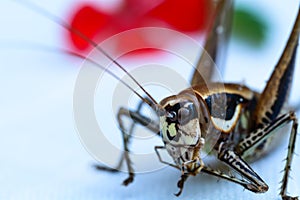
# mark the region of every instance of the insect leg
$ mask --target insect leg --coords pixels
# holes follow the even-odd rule
[[[287,187],[289,175],[289,173],[291,169],[291,165],[294,151],[295,147],[297,133],[298,125],[297,118],[296,120],[295,115],[292,120],[293,120],[293,125],[291,133],[289,140],[288,150],[287,154],[285,167],[284,169],[284,173],[283,177],[282,182],[280,193],[283,199],[298,199],[297,197],[293,198],[286,195],[287,193]]]
[[[162,163],[170,166],[180,170],[180,168],[176,165],[172,163],[167,162],[162,159],[159,153],[159,149],[166,149],[165,146],[155,146],[155,151],[157,155],[160,162]]]
[[[262,193],[267,191],[268,190],[268,186],[253,169],[249,166],[247,162],[243,160],[240,156],[225,143],[221,143],[219,146],[218,157],[219,160],[225,163],[232,168],[242,176],[249,181],[249,184],[245,185],[246,186],[245,188],[256,193]]]
[[[182,169],[182,173],[183,172],[180,179],[177,184],[177,185],[179,189],[179,191],[174,195],[176,196],[180,196],[181,192],[182,193],[184,185],[184,183],[187,179],[189,175],[189,173],[184,173]],[[162,163],[170,166],[180,170],[180,169],[181,168],[176,165],[175,164],[164,161],[161,157],[158,150],[161,149],[166,149],[165,146],[155,146],[155,151],[157,155],[160,162]]]
[[[246,180],[237,178],[231,175],[231,176],[228,175],[220,171],[215,170],[210,168],[210,167],[203,165],[201,165],[201,172],[205,173],[209,175],[215,176],[238,184],[250,190],[251,190],[252,186],[253,188],[252,184],[247,181]],[[179,189],[179,191],[174,195],[178,196],[181,194],[183,189],[184,183],[187,179],[189,175],[194,175],[196,170],[199,168],[195,168],[195,171],[190,172],[186,172],[182,171],[182,175],[180,180],[178,181],[177,185]],[[155,146],[155,150],[160,162],[162,162],[162,163],[170,166],[180,170],[180,169],[178,166],[171,163],[167,162],[163,160],[162,159],[159,153],[159,149],[167,149],[163,146]]]
[[[237,178],[231,175],[231,176],[228,175],[223,172],[215,170],[207,166],[204,166],[201,171],[202,172],[203,172],[209,175],[215,176],[215,177],[224,179],[238,184],[248,189],[251,188],[251,184],[247,181],[246,180]]]
[[[272,122],[268,124],[266,124],[260,127],[255,130],[242,140],[239,143],[235,148],[235,152],[237,152],[240,156],[244,156],[246,152],[252,148],[256,147],[261,142],[266,139],[274,133],[275,133],[277,129],[285,125],[291,121],[295,123],[297,122],[294,111],[280,116]]]
[[[235,177],[231,175],[228,175],[223,172],[215,170],[207,166],[202,166],[201,172],[205,173],[206,174],[214,176],[218,178],[224,179],[238,184],[249,190],[254,191],[252,192],[257,192],[256,188],[254,188],[252,183],[245,180],[244,179]],[[180,195],[183,189],[184,183],[187,179],[189,175],[192,175],[196,172],[190,172],[188,173],[183,173],[180,180],[178,181],[177,185],[179,188],[179,192],[176,194],[174,195],[178,196]]]
[[[122,135],[123,143],[123,152],[116,168],[111,168],[99,165],[96,166],[96,169],[101,170],[112,172],[119,172],[124,160],[126,161],[129,177],[123,181],[123,185],[127,185],[133,181],[134,177],[134,171],[132,167],[132,163],[130,159],[129,154],[130,151],[128,147],[131,138],[133,134],[135,123],[137,123],[147,128],[151,131],[158,133],[159,131],[159,127],[158,123],[154,121],[149,118],[144,116],[140,113],[140,109],[141,109],[143,103],[141,103],[136,111],[132,111],[125,108],[121,107],[118,113],[117,117]],[[133,124],[130,127],[128,131],[125,128],[123,120],[123,116],[131,119]]]
[[[184,184],[188,177],[189,177],[189,173],[183,173],[181,176],[180,180],[177,182],[177,186],[179,189],[179,191],[174,195],[176,196],[180,196],[183,190]]]
[[[104,166],[98,165],[96,165],[96,169],[101,170],[112,172],[116,172],[120,171],[121,168],[124,160],[125,158],[124,152],[123,152],[116,167],[112,168]],[[126,136],[127,143],[130,143],[130,140],[132,135],[134,131],[135,126],[137,121],[140,121],[138,120],[133,120],[130,127],[128,131],[128,134],[122,134],[124,135],[123,138]],[[128,112],[131,112],[122,108],[121,108],[118,113],[118,118],[119,124],[122,124],[121,119],[122,116],[120,115],[127,115],[125,116],[130,117],[132,116],[128,116]],[[140,101],[139,105],[138,106],[136,111],[134,112],[136,113],[135,115],[141,115],[140,112],[144,104],[147,104],[143,101]],[[135,117],[138,118],[137,116]],[[132,114],[133,116],[133,113]]]
[[[120,128],[122,133],[123,141],[124,152],[123,155],[126,162],[127,167],[129,176],[128,177],[128,178],[123,181],[123,185],[127,186],[129,183],[133,182],[134,176],[134,171],[132,167],[132,163],[129,156],[130,149],[129,151],[128,145],[130,141],[131,135],[132,137],[134,127],[136,122],[146,127],[150,130],[156,133],[160,132],[159,131],[159,124],[154,121],[140,114],[140,110],[142,105],[140,104],[139,108],[137,111],[133,112],[129,110],[121,107],[118,113],[118,120]],[[122,118],[124,116],[129,117],[133,120],[133,124],[130,129],[129,131],[131,132],[127,133],[123,123]]]
[[[195,175],[199,173],[204,166],[204,165],[203,161],[198,159],[194,159],[183,163],[181,169],[182,174],[180,179],[177,184],[178,188],[179,188],[179,192],[174,195],[179,196],[182,192],[184,186],[184,182],[186,181],[190,174],[191,175]],[[188,165],[194,165],[194,167],[193,171],[189,171],[187,168]]]
[[[254,120],[257,126],[258,127],[263,124],[269,123],[275,120],[280,112],[288,96],[290,89],[292,81],[295,65],[296,55],[300,29],[300,11],[298,10],[297,18],[284,50],[267,83],[267,84],[259,98],[257,105],[254,112]]]
[[[297,119],[294,112],[290,112],[279,117],[276,120],[271,123],[260,128],[259,128],[252,133],[241,141],[237,146],[235,150],[242,156],[246,151],[250,149],[255,147],[263,141],[268,137],[274,133],[276,133],[276,130],[292,121],[293,122],[292,127],[290,134],[288,149],[286,160],[282,182],[280,193],[280,194],[284,200],[285,199],[291,198],[286,195],[287,191],[286,192],[287,188],[289,173],[291,168],[292,159],[294,151],[297,133],[298,124]]]

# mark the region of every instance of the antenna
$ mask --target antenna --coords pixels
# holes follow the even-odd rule
[[[136,94],[146,103],[151,107],[158,109],[162,111],[159,105],[155,100],[138,82],[122,65],[115,60],[106,52],[101,47],[97,45],[97,43],[88,37],[80,31],[69,24],[66,21],[50,12],[39,6],[33,3],[27,1],[23,1],[13,0],[17,3],[30,9],[31,10],[41,14],[42,15],[47,18],[58,24],[71,32],[72,32],[77,35],[84,40],[94,47],[105,56],[130,77],[145,94],[149,97],[151,101],[145,99],[145,98],[141,97],[141,95],[136,92],[127,84],[125,84],[126,86]],[[95,64],[99,67],[99,66],[106,71],[111,75],[117,79],[122,80],[114,74],[113,73],[97,63],[88,59],[91,62]],[[72,54],[82,58],[87,59],[87,58],[74,52],[66,51],[70,54]],[[124,84],[124,81],[121,82]]]

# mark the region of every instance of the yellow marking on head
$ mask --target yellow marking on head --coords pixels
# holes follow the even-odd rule
[[[174,123],[173,123],[169,125],[168,130],[170,134],[171,137],[175,137],[177,133],[176,128],[175,129],[176,124]]]
[[[169,141],[169,136],[168,138],[167,132],[169,132],[169,134],[171,137],[175,137],[177,133],[176,129],[175,125],[176,127],[176,123],[174,123],[168,124],[165,119],[165,117],[164,117],[162,118],[161,119],[161,127],[162,137],[163,137],[165,141]]]
[[[161,126],[162,127],[161,131],[162,129],[162,137],[165,138],[167,137],[166,132],[167,134],[168,124],[165,120],[165,119],[166,118],[162,119],[162,123],[163,122]]]

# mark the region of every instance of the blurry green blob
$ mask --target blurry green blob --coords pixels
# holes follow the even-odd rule
[[[268,28],[266,20],[257,13],[256,13],[249,9],[245,8],[237,8],[234,12],[233,31],[233,35],[234,37],[255,47],[259,47],[263,44],[266,39]]]

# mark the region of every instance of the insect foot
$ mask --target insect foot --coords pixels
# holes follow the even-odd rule
[[[184,174],[180,177],[182,178],[178,181],[177,186],[179,189],[178,193],[174,194],[174,195],[178,197],[179,196],[180,196],[183,190],[185,180],[186,181],[188,177],[188,175],[186,174]]]
[[[131,183],[133,182],[134,178],[134,174],[132,173],[130,173],[128,178],[123,181],[122,185],[127,186]]]
[[[285,200],[298,200],[299,199],[297,195],[297,197],[283,196],[282,195],[282,199]]]
[[[246,190],[247,189],[253,192],[258,193],[262,193],[267,192],[269,188],[268,185],[256,186],[252,184],[247,184],[246,186]]]

